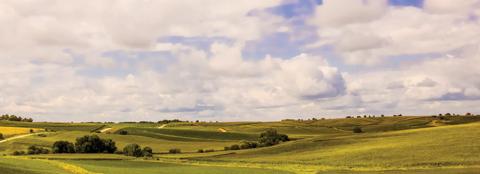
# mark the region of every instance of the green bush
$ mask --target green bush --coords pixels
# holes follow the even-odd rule
[[[270,146],[278,144],[281,142],[289,141],[289,137],[285,134],[280,134],[274,129],[269,129],[260,134],[259,141],[260,145],[263,146]]]
[[[143,156],[143,153],[141,147],[137,144],[130,144],[126,146],[125,146],[123,150],[124,155],[128,156],[141,157]]]
[[[354,127],[353,129],[353,133],[361,133],[364,131],[359,127]]]
[[[243,141],[241,145],[240,144],[240,149],[247,149],[256,148],[258,147],[258,143],[257,142],[247,141]]]
[[[27,153],[27,154],[31,155],[36,154],[46,154],[50,153],[50,150],[46,149],[47,148],[38,147],[34,145],[33,145],[29,147]]]
[[[17,156],[21,155],[25,155],[25,151],[14,151],[12,155]]]
[[[0,140],[3,140],[4,138],[3,134],[1,132],[0,134]]]
[[[197,149],[197,153],[204,153],[204,150],[203,149],[199,149],[198,151]]]
[[[153,156],[153,152],[152,148],[151,148],[147,146],[148,147],[144,147],[142,151],[143,156],[146,157],[152,157]]]
[[[53,145],[52,149],[53,153],[75,153],[75,148],[73,143],[66,141],[56,141]]]
[[[172,149],[170,149],[169,152],[171,154],[177,154],[181,153],[181,150],[176,148]]]
[[[236,144],[230,146],[230,150],[240,150],[240,146]]]

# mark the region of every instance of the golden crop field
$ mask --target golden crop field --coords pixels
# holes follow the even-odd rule
[[[8,137],[21,134],[25,134],[30,133],[30,129],[33,129],[35,133],[36,132],[42,130],[40,129],[32,128],[14,127],[1,127],[0,125],[0,133],[2,133],[4,137]]]

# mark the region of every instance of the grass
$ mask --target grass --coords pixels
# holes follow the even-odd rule
[[[0,143],[0,154],[8,154],[16,150],[25,150],[30,144],[49,148],[56,140],[67,140],[72,142],[78,137],[89,134],[96,134],[103,138],[109,138],[115,140],[120,150],[126,145],[132,143],[152,147],[154,151],[154,160],[141,160],[114,154],[56,154],[28,156],[33,166],[41,167],[29,171],[43,173],[42,165],[63,171],[73,170],[102,173],[254,173],[289,173],[287,171],[303,174],[320,174],[349,173],[372,174],[382,173],[391,174],[403,174],[407,173],[422,174],[478,173],[480,166],[480,121],[480,117],[455,116],[439,118],[430,117],[402,117],[339,119],[308,121],[255,122],[207,123],[172,123],[160,129],[161,124],[151,123],[137,124],[133,123],[111,124],[90,123],[82,124],[54,123],[18,123],[17,128],[25,129],[56,125],[60,127],[74,126],[74,128],[45,133],[47,137],[31,136]],[[270,128],[275,128],[281,133],[287,134],[296,140],[270,147],[233,151],[222,151],[223,147],[238,143],[242,140],[255,140],[260,132]],[[2,158],[0,162],[0,170],[12,173],[21,173],[22,167],[14,167],[8,166],[26,159]],[[129,135],[101,133],[93,133],[89,131],[102,129],[106,127],[114,128],[110,131],[128,130]],[[181,148],[182,154],[165,154],[170,148]],[[365,133],[355,134],[351,130],[356,126],[361,127]],[[217,151],[208,153],[195,153],[199,149],[214,149]],[[228,132],[219,132],[220,127]],[[93,129],[85,129],[81,126],[87,126]]]
[[[259,174],[287,174],[291,172],[266,169],[243,168],[235,167],[227,167],[205,166],[197,166],[177,164],[166,163],[156,162],[134,161],[95,161],[83,160],[81,161],[64,161],[67,163],[73,164],[81,167],[93,172],[109,174],[187,174],[185,173],[192,174],[248,174],[252,173]]]
[[[71,174],[71,172],[66,171],[59,167],[51,163],[45,161],[39,160],[23,159],[19,158],[15,158],[7,157],[9,158],[1,157],[0,158],[0,173],[5,174]]]
[[[57,131],[92,131],[97,129],[102,126],[103,126],[103,124],[91,123],[59,123],[39,122],[28,122],[8,121],[0,120],[0,126],[17,127],[35,128],[42,129],[47,129]]]

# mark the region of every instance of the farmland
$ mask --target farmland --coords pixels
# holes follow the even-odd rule
[[[480,170],[480,116],[452,116],[444,117],[420,116],[303,120],[287,120],[275,122],[217,122],[140,123],[22,123],[6,121],[0,121],[0,132],[5,131],[4,135],[14,136],[28,134],[31,128],[43,135],[32,135],[0,143],[0,170],[4,173],[128,173],[249,173],[281,174],[285,173],[316,174],[351,173],[369,174],[382,173],[393,174],[414,173],[423,174],[438,173],[442,174],[459,173],[475,173]],[[127,144],[135,143],[143,147],[147,146],[153,148],[153,157],[130,157],[119,154],[49,154],[12,156],[12,152],[25,150],[32,145],[50,149],[54,142],[60,140],[74,142],[76,138],[85,135],[97,135],[102,138],[114,140],[120,151]],[[245,141],[255,141],[261,133],[272,128],[289,136],[291,140],[274,146],[237,150],[224,150],[225,147]],[[168,153],[171,148],[181,149],[181,153]],[[352,129],[360,127],[363,133],[353,133]],[[198,153],[198,149],[207,150],[211,148],[211,152]]]

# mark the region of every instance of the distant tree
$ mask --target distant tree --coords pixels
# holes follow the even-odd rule
[[[204,153],[204,150],[203,149],[199,149],[198,148],[197,153]]]
[[[181,149],[175,148],[171,149],[169,151],[170,154],[177,154],[181,153]]]
[[[225,151],[231,150],[229,146],[227,146],[225,147],[224,148]]]
[[[452,114],[448,113],[446,113],[445,116],[452,116]]]
[[[3,140],[4,138],[3,134],[1,132],[0,134],[0,140]]]
[[[468,112],[464,115],[468,116],[472,116],[472,114]]]
[[[130,144],[126,146],[123,149],[123,151],[124,155],[128,156],[141,157],[143,156],[143,153],[141,147],[137,144]]]
[[[359,127],[354,127],[353,129],[353,133],[361,133],[364,131]]]
[[[229,149],[232,150],[240,150],[240,146],[236,144],[232,145],[231,145]]]
[[[259,141],[260,145],[263,146],[270,146],[278,144],[281,142],[289,141],[289,139],[287,135],[285,134],[280,134],[274,129],[269,129],[264,132],[260,134]]]
[[[346,116],[347,119],[353,118],[350,116]]]
[[[385,117],[385,115],[383,114],[381,114],[381,117]]]
[[[32,129],[29,130],[30,133],[34,133],[34,130]]]
[[[153,156],[153,152],[152,148],[151,148],[147,146],[148,147],[144,147],[142,151],[142,155],[145,157],[152,157]]]
[[[73,143],[66,141],[56,141],[53,145],[52,149],[53,153],[75,153],[75,148]]]
[[[121,135],[127,135],[129,133],[125,130],[120,130],[119,133]]]

